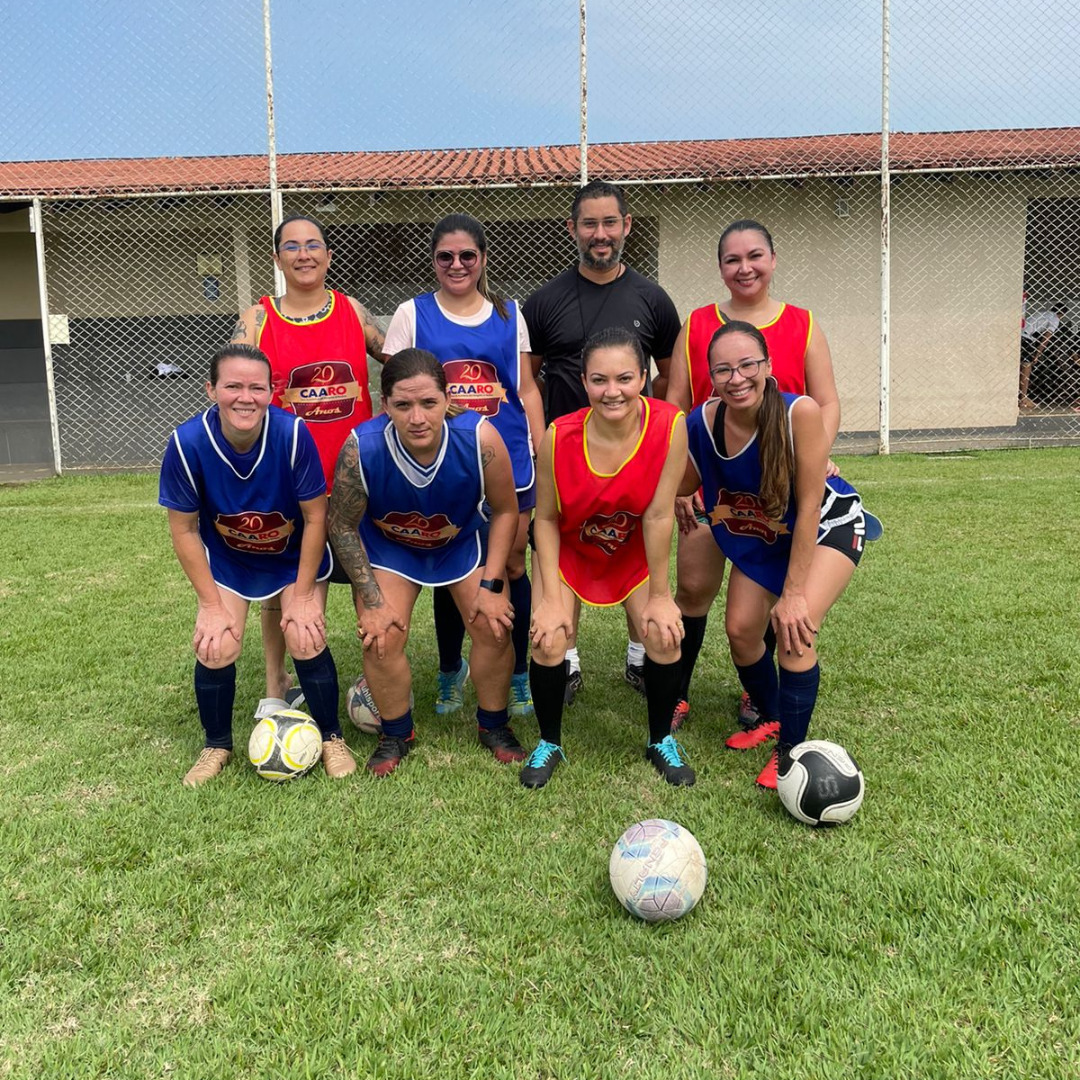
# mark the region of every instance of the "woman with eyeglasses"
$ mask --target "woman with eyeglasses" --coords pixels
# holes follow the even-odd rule
[[[689,460],[679,493],[685,497],[700,489],[712,539],[731,564],[727,592],[725,622],[731,655],[743,686],[779,739],[756,783],[775,790],[779,757],[806,737],[819,686],[817,638],[824,617],[847,586],[862,555],[868,520],[857,491],[837,474],[826,477],[831,442],[822,407],[808,396],[780,391],[764,333],[751,323],[728,319],[713,335],[707,352],[713,397],[694,409],[687,421]],[[763,638],[770,625],[775,635],[780,674]]]
[[[531,609],[531,586],[525,560],[530,515],[535,502],[534,450],[544,433],[542,400],[531,369],[528,331],[517,303],[494,294],[487,279],[488,244],[482,223],[467,214],[455,213],[442,218],[433,229],[430,248],[437,289],[401,304],[390,321],[384,348],[387,358],[406,347],[428,349],[445,367],[451,404],[485,415],[502,437],[511,457],[519,510],[517,531],[507,564],[509,595],[514,609],[522,614],[512,629],[515,660],[510,696],[510,716],[522,719],[533,712],[527,669],[528,624],[524,614]],[[458,610],[446,589],[434,590],[435,629],[440,654],[436,712],[443,716],[461,709],[470,666],[461,658],[465,632]]]
[[[730,298],[695,309],[687,320],[674,347],[667,399],[688,412],[716,393],[709,374],[708,347],[716,330],[733,319],[756,325],[769,344],[773,375],[781,391],[808,395],[819,405],[830,448],[839,428],[840,410],[828,342],[811,312],[771,297],[770,288],[776,265],[773,239],[765,225],[745,218],[731,223],[721,234],[718,245],[719,269]],[[710,537],[699,494],[678,500],[675,514],[679,525],[676,598],[686,625],[680,698],[672,721],[676,731],[689,716],[689,686],[704,637],[709,610],[721,587],[725,568],[724,555]],[[729,749],[748,750],[776,736],[776,725],[763,723],[753,700],[743,693],[738,712],[739,729],[726,741]],[[766,647],[774,647],[770,632]],[[830,461],[829,474],[837,471]]]
[[[332,488],[334,470],[339,450],[351,429],[372,416],[368,377],[367,354],[382,360],[383,334],[363,304],[325,285],[332,257],[323,225],[311,217],[296,215],[285,218],[273,234],[274,260],[285,281],[285,293],[277,297],[264,296],[240,316],[231,341],[256,345],[269,357],[272,373],[273,404],[303,418],[315,441],[329,492]],[[262,604],[261,622],[266,664],[266,696],[259,704],[255,719],[298,701],[285,668],[285,642],[278,625],[281,617],[280,600],[276,597]],[[342,583],[347,580],[336,567],[332,580]]]

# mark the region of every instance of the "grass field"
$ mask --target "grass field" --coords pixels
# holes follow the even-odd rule
[[[565,719],[568,762],[542,792],[527,792],[477,744],[470,714],[436,721],[432,709],[434,658],[428,601],[418,604],[413,649],[419,744],[398,774],[380,783],[363,774],[336,784],[319,774],[279,788],[260,780],[244,760],[201,790],[179,783],[202,743],[191,687],[193,596],[171,552],[153,477],[69,478],[0,490],[0,746],[3,901],[0,905],[0,1077],[475,1078],[1012,1078],[1054,1080],[1080,1075],[1078,865],[1080,451],[1042,451],[846,460],[843,468],[887,525],[822,633],[823,689],[811,734],[846,744],[867,774],[867,800],[852,825],[826,832],[801,827],[752,782],[766,755],[725,751],[737,694],[716,616],[700,661],[684,744],[699,777],[694,789],[670,789],[643,760],[644,705],[622,681],[624,628],[618,612],[588,612],[581,635],[586,688]],[[694,831],[709,859],[710,883],[698,909],[679,923],[649,927],[622,913],[606,882],[609,849],[627,824],[652,816],[671,817]],[[331,643],[345,683],[361,662],[344,588],[331,593]],[[237,715],[246,717],[260,694],[261,653],[253,617],[241,667]],[[349,727],[349,741],[363,760],[374,741]],[[237,745],[244,746],[250,723],[237,719]],[[533,744],[533,721],[518,732]]]

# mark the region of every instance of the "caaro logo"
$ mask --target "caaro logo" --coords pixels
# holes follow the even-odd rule
[[[757,538],[771,544],[781,535],[787,535],[790,531],[786,524],[768,517],[758,496],[743,492],[730,492],[721,488],[718,492],[716,505],[710,514],[710,522],[714,525],[723,525],[731,535]]]
[[[389,513],[382,519],[373,519],[374,523],[387,538],[416,548],[431,549],[445,546],[462,530],[442,514],[436,514],[429,518],[414,511]]]
[[[227,546],[234,550],[246,553],[269,554],[280,554],[286,549],[290,537],[295,531],[294,522],[277,511],[264,512],[245,512],[237,514],[218,514],[215,520],[215,528]]]
[[[498,414],[501,403],[507,399],[506,391],[499,379],[495,365],[489,362],[472,359],[455,359],[443,363],[448,385],[447,390],[450,402],[489,417]]]
[[[613,555],[630,537],[638,527],[640,522],[640,516],[621,511],[613,515],[595,515],[584,521],[579,532],[582,542],[599,546],[607,555]]]
[[[284,407],[291,409],[307,422],[328,422],[351,417],[356,403],[362,401],[364,392],[357,381],[349,362],[334,360],[299,366],[290,373],[289,381],[282,394]]]

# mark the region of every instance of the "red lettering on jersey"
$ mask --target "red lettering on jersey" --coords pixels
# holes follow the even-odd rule
[[[771,518],[766,514],[759,496],[744,492],[730,492],[725,489],[719,489],[717,497],[717,503],[710,515],[712,525],[722,525],[733,535],[755,537],[770,544],[774,543],[779,535],[787,535],[790,530],[786,524]]]
[[[594,515],[584,521],[580,530],[580,538],[582,542],[599,546],[607,555],[614,555],[620,546],[624,544],[637,528],[640,521],[639,516],[620,511],[613,515]]]
[[[499,379],[495,365],[489,362],[470,359],[447,360],[443,365],[448,383],[448,396],[452,403],[485,416],[494,416],[498,413],[501,403],[507,399],[507,394]]]
[[[417,548],[430,549],[445,546],[462,530],[442,514],[438,514],[429,518],[414,511],[408,512],[390,512],[382,519],[373,519],[374,523],[387,538]]]
[[[286,548],[290,537],[295,530],[294,522],[286,518],[278,511],[267,513],[244,512],[237,514],[218,514],[215,520],[215,528],[227,546],[239,552],[262,554],[281,554]]]
[[[288,383],[282,391],[283,405],[308,422],[329,422],[352,416],[357,403],[363,401],[363,390],[357,381],[350,364],[346,361],[332,360],[298,366],[291,371]]]

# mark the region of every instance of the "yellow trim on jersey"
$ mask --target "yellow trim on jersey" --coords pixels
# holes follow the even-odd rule
[[[278,305],[278,297],[269,298],[275,314],[283,321],[295,326],[303,326],[316,325],[331,317],[335,309],[337,301],[337,295],[334,290],[325,289],[330,299],[325,315],[317,319],[304,318],[294,319],[283,314]]]
[[[620,599],[601,603],[588,600],[579,594],[566,579],[560,569],[559,573],[560,579],[582,603],[592,607],[596,607],[600,608],[617,606],[625,603],[629,596],[645,585],[650,581],[647,569],[643,579],[628,590],[624,596]]]
[[[583,449],[586,466],[594,476],[605,478],[616,476],[632,459],[638,451],[646,433],[651,417],[651,410],[648,397],[642,397],[638,399],[644,406],[644,416],[640,427],[638,439],[630,453],[614,471],[609,473],[601,472],[593,468],[589,455],[588,444],[588,421],[594,410],[590,408],[583,422]]]
[[[804,361],[808,352],[814,326],[814,321],[813,312],[807,308],[808,320],[808,327],[806,341],[804,347]],[[804,385],[805,383],[805,369],[804,371]]]
[[[555,467],[555,454],[557,439],[557,435],[554,422],[549,425],[549,429],[552,435],[551,441],[551,458],[550,462],[551,470],[552,482],[555,492],[557,513],[561,515],[562,509],[562,503],[560,495]]]

